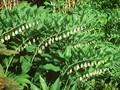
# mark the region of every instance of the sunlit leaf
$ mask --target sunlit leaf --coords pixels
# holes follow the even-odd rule
[[[40,85],[42,89],[43,90],[49,90],[46,82],[41,76],[39,76],[40,84]]]
[[[51,90],[60,90],[61,84],[60,78],[58,78],[52,85],[50,89]]]
[[[59,66],[56,66],[52,64],[45,64],[47,65],[43,65],[43,68],[47,70],[51,70],[57,72],[61,70]]]

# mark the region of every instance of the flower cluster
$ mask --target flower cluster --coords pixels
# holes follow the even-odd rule
[[[86,74],[79,78],[80,81],[85,81],[91,78],[91,77],[103,74],[109,69],[107,68],[103,68],[105,69],[98,69],[93,72]]]
[[[77,64],[72,67],[67,71],[67,75],[71,74],[73,71],[76,71],[80,69],[80,68],[84,68],[96,66],[98,65],[98,66],[102,64],[104,64],[108,61],[104,60],[101,60],[103,61],[98,61],[86,62],[79,64]]]
[[[39,54],[41,54],[44,49],[50,45],[58,41],[68,38],[69,36],[74,34],[78,32],[83,30],[83,29],[82,25],[81,27],[76,28],[73,30],[66,32],[62,33],[62,35],[57,35],[53,37],[48,38],[47,41],[44,42],[44,45],[43,43],[38,51]]]
[[[24,32],[24,30],[27,30],[32,27],[36,25],[37,23],[38,25],[38,21],[36,22],[35,22],[27,24],[23,24],[10,30],[9,31],[2,34],[1,37],[0,41],[3,43],[6,41],[8,41],[10,38],[15,36]]]

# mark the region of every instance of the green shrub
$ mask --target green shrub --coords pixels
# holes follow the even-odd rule
[[[115,2],[117,6],[111,5],[113,1],[106,1],[104,0],[100,2],[99,0],[95,1],[84,0],[86,1],[77,1],[74,8],[69,11],[63,13],[64,9],[58,10],[57,9],[61,7],[63,3],[63,1],[55,3],[54,2],[50,3],[46,2],[43,6],[37,7],[36,5],[32,6],[24,2],[17,6],[12,8],[11,10],[7,9],[2,9],[0,12],[0,60],[1,58],[0,65],[0,79],[4,80],[3,78],[9,79],[18,83],[15,85],[19,85],[22,90],[66,90],[88,90],[95,89],[95,90],[99,88],[105,90],[118,90],[118,86],[120,81],[120,71],[119,73],[120,65],[119,61],[120,45],[119,47],[120,42],[119,21],[120,14],[119,13],[119,5]],[[104,3],[109,4],[103,9]],[[53,12],[54,8],[54,4],[56,9],[58,11]],[[0,80],[0,89],[2,85]],[[7,90],[7,86],[5,85],[6,90]]]

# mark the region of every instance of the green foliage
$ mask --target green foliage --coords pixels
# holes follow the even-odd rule
[[[43,90],[48,90],[47,84],[46,83],[44,79],[40,76],[39,77],[40,79],[40,83]]]
[[[120,42],[119,19],[120,15],[119,8],[119,1],[113,0],[102,0],[104,1],[96,0],[78,0],[74,7],[70,8],[67,12],[65,8],[63,8],[65,4],[64,0],[59,1],[46,1],[44,5],[37,7],[36,5],[32,6],[25,2],[24,2],[17,6],[12,8],[11,10],[5,9],[0,10],[0,60],[0,80],[4,78],[9,78],[15,82],[20,86],[22,90],[81,90],[79,89],[86,90],[96,89],[100,88],[102,90],[118,90],[120,82],[120,54],[119,56],[120,50],[120,45],[119,47]]]

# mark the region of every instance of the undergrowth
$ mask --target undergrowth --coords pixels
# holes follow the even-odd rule
[[[0,90],[119,90],[120,82],[120,54],[119,56],[120,50],[120,33],[119,29],[120,19],[119,0],[79,0],[65,0],[67,1],[62,0],[52,1],[47,0],[42,6],[32,5],[26,2],[22,2],[18,5],[13,7],[10,9],[1,9],[0,12],[0,73]]]

